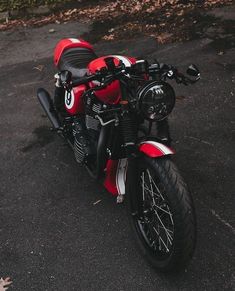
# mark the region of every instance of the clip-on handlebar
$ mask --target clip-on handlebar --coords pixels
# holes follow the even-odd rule
[[[62,84],[66,89],[70,89],[77,86],[87,83],[94,80],[101,82],[101,84],[93,88],[98,90],[104,88],[115,79],[117,79],[121,75],[130,74],[148,74],[151,76],[160,75],[162,79],[167,79],[165,78],[174,79],[177,83],[181,83],[185,85],[196,83],[200,78],[200,73],[198,68],[193,64],[188,67],[187,72],[188,75],[196,77],[195,79],[192,79],[179,72],[174,66],[165,64],[161,64],[157,62],[153,64],[149,65],[147,61],[143,60],[138,61],[130,67],[125,67],[123,63],[120,60],[120,65],[118,66],[115,65],[113,57],[108,57],[104,59],[106,66],[102,68],[94,74],[85,76],[81,78],[76,79],[72,81],[72,74],[68,71],[62,71],[60,74],[60,79]]]

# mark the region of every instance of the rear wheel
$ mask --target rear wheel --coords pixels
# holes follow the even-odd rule
[[[188,263],[193,254],[196,238],[196,222],[194,209],[192,199],[187,187],[180,175],[177,169],[171,160],[167,158],[162,158],[154,159],[146,157],[142,157],[135,163],[134,167],[130,164],[127,176],[127,182],[126,186],[128,199],[128,209],[130,213],[130,222],[135,235],[136,240],[143,254],[151,264],[151,265],[160,270],[165,272],[174,270],[177,271]]]

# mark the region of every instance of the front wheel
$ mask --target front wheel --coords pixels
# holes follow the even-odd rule
[[[136,240],[143,254],[152,266],[163,272],[174,271],[184,268],[192,256],[195,247],[196,235],[196,221],[194,208],[192,199],[187,187],[174,164],[171,160],[165,157],[155,159],[143,156],[137,160],[130,162],[127,177],[126,186],[128,202],[128,210],[130,218],[131,226],[134,232]]]

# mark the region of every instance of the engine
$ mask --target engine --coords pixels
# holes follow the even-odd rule
[[[88,163],[96,157],[97,145],[99,136],[100,126],[99,120],[94,117],[102,110],[102,103],[98,102],[95,97],[89,96],[86,99],[85,113],[85,117],[77,117],[74,121],[73,133],[74,137],[74,151],[77,162],[82,163]]]
[[[99,131],[99,128],[100,124],[98,119],[94,117],[102,110],[102,108],[103,104],[97,100],[94,96],[89,95],[86,99],[86,110],[85,108],[86,115],[85,117],[86,127],[88,130],[92,130]]]

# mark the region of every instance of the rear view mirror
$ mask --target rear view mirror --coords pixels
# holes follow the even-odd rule
[[[145,60],[137,60],[136,63],[131,65],[131,67],[134,71],[138,73],[143,74],[147,72],[149,67],[148,62]]]
[[[200,72],[196,65],[192,64],[188,67],[187,72],[187,74],[194,77],[198,77],[200,76]]]

